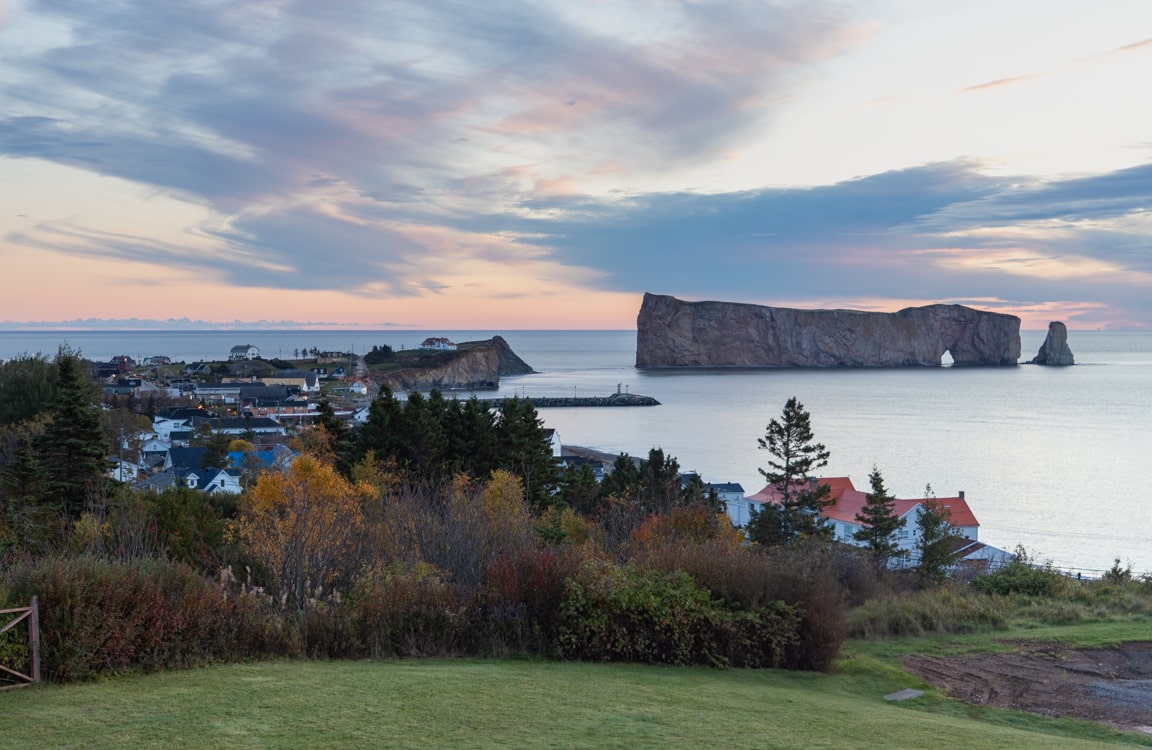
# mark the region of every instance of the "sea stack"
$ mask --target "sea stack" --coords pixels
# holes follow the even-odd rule
[[[1064,323],[1059,321],[1054,321],[1049,324],[1047,335],[1036,357],[1029,361],[1029,364],[1033,364],[1049,366],[1069,366],[1074,364],[1074,357],[1067,343],[1067,329]]]
[[[637,320],[637,368],[728,367],[801,367],[805,368],[890,367],[939,367],[946,351],[951,354],[955,366],[1015,366],[1020,355],[1019,317],[977,310],[963,306],[940,304],[905,309],[894,313],[846,310],[806,310],[717,301],[685,302],[668,295],[645,294]]]

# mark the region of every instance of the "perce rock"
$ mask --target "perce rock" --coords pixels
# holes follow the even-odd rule
[[[950,353],[955,365],[980,366],[1016,365],[1020,355],[1019,317],[982,311],[959,305],[936,304],[886,313],[845,310],[806,310],[714,301],[686,302],[670,296],[646,293],[637,319],[637,368],[707,367],[887,367],[940,366],[944,352]]]
[[[1069,366],[1074,364],[1074,357],[1067,343],[1067,329],[1064,323],[1059,321],[1052,321],[1049,325],[1047,336],[1036,357],[1027,363],[1051,366]]]

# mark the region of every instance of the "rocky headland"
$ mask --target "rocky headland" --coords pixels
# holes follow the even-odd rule
[[[950,353],[954,364],[964,366],[1016,366],[1020,355],[1019,317],[983,311],[959,305],[936,304],[886,313],[845,310],[807,310],[715,301],[687,302],[665,295],[645,294],[637,319],[637,368],[715,367],[919,367],[940,366],[943,354]]]
[[[1032,364],[1051,366],[1069,366],[1075,364],[1073,355],[1067,343],[1067,329],[1064,323],[1059,321],[1054,321],[1049,323],[1048,333],[1036,357],[1027,363]]]
[[[455,350],[445,351],[415,350],[396,352],[392,359],[381,366],[370,369],[368,375],[375,382],[396,392],[440,390],[476,390],[497,389],[501,376],[530,374],[535,371],[516,354],[502,337],[496,336],[489,340],[459,343]]]

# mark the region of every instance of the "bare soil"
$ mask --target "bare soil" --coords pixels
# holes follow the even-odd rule
[[[907,670],[958,699],[971,703],[1016,709],[1052,717],[1072,717],[1099,721],[1123,730],[1152,734],[1152,642],[1131,642],[1111,648],[1075,649],[1058,643],[1016,642],[1016,651],[1005,653],[976,653],[944,657],[913,656],[904,661]]]

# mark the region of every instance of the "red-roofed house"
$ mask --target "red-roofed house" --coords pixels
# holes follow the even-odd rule
[[[428,337],[421,343],[420,348],[427,350],[453,350],[457,349],[457,345],[446,337]]]
[[[857,490],[849,477],[832,477],[812,480],[830,487],[830,497],[834,502],[822,511],[832,527],[834,539],[849,544],[859,544],[852,535],[862,527],[855,517],[864,507],[867,493]],[[949,511],[951,524],[968,544],[964,546],[963,559],[973,559],[972,554],[979,554],[981,559],[994,559],[1009,554],[978,542],[979,523],[961,491],[957,497],[936,498],[937,502]],[[897,541],[901,551],[912,552],[916,545],[917,520],[924,509],[925,498],[917,499],[895,499],[894,504],[895,513],[906,520],[905,525],[898,533]],[[757,509],[765,503],[779,502],[779,493],[771,484],[756,494],[746,497],[747,510]],[[745,526],[747,521],[733,516],[733,524]]]

